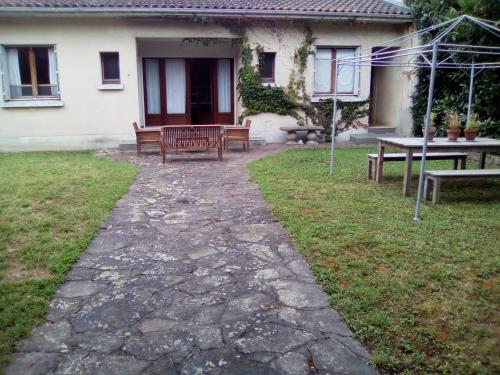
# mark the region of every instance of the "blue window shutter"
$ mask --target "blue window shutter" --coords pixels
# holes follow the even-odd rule
[[[0,73],[2,85],[2,96],[4,101],[8,100],[11,98],[10,91],[10,86],[8,68],[6,49],[2,46],[0,46]]]

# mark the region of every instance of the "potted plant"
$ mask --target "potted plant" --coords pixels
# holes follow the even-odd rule
[[[477,115],[477,114],[473,113],[468,119],[466,124],[466,128],[464,129],[464,133],[466,141],[475,141],[476,135],[477,137],[478,130],[481,124]]]
[[[455,111],[450,111],[446,113],[445,122],[447,126],[447,131],[448,141],[452,141],[453,142],[457,141],[460,134],[461,128],[461,117],[459,113]]]
[[[433,141],[436,131],[435,124],[436,126],[436,120],[437,116],[435,112],[431,112],[430,115],[430,121],[428,133],[428,141]],[[425,116],[424,118],[424,128],[425,126]]]

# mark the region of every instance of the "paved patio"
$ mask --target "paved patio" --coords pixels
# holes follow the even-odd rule
[[[292,245],[288,233],[270,214],[257,186],[250,181],[245,163],[279,150],[284,146],[254,147],[251,153],[233,152],[226,154],[223,162],[208,159],[205,154],[195,154],[162,164],[157,154],[136,158],[133,152],[108,152],[107,156],[141,164],[139,175],[90,246],[67,276],[67,280],[57,293],[44,323],[25,343],[6,370],[6,374],[302,374],[369,374],[377,372],[366,364],[368,352],[356,342],[339,314],[328,306],[328,297],[314,281],[307,264]]]

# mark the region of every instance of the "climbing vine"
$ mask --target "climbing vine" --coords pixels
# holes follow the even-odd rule
[[[295,51],[294,58],[294,62],[298,67],[297,72],[295,69],[290,72],[289,83],[287,87],[287,91],[290,96],[302,101],[306,104],[310,102],[309,97],[306,91],[305,76],[309,55],[314,54],[313,45],[316,39],[313,34],[310,28],[306,28],[305,38],[301,46]]]
[[[370,114],[370,99],[366,100],[353,102],[342,101],[337,99],[337,107],[341,114],[341,118],[337,120],[336,134],[338,134],[349,129],[355,128],[366,127],[366,125],[360,121]],[[325,99],[315,103],[310,103],[310,105],[305,108],[307,117],[310,118],[313,125],[323,127],[328,138],[331,134],[331,128],[333,117],[333,99]]]
[[[240,124],[245,117],[262,113],[275,113],[281,115],[288,115],[294,117],[299,125],[305,125],[310,124],[323,127],[328,134],[330,133],[333,109],[333,99],[328,99],[313,104],[307,92],[305,75],[309,58],[314,53],[313,46],[316,38],[310,28],[306,28],[303,42],[295,52],[293,57],[296,68],[291,71],[287,88],[262,84],[260,72],[264,48],[257,44],[252,48],[249,42],[246,27],[224,24],[237,37],[231,42],[239,48],[241,63],[239,71],[238,88],[239,94],[244,110],[238,119]],[[338,122],[338,132],[357,127],[363,126],[360,119],[368,115],[370,101],[346,102],[338,100],[338,108],[341,114],[341,118]],[[183,42],[207,46],[218,44],[227,43],[228,39],[214,38],[185,38]],[[254,57],[258,59],[254,65]]]
[[[239,41],[238,45],[240,50],[241,66],[239,72],[238,91],[245,111],[239,117],[240,124],[244,117],[261,113],[275,113],[281,115],[289,115],[299,120],[301,118],[297,110],[300,109],[300,104],[281,87],[266,85],[262,85],[259,69],[263,48],[257,45],[253,50],[248,41],[246,30],[240,29],[233,29],[234,33],[239,36]],[[255,67],[253,64],[255,52],[259,63]]]

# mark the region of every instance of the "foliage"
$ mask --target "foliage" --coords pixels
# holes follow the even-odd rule
[[[430,114],[430,118],[429,131],[435,131],[436,122],[437,118],[437,116],[436,112],[432,111]],[[425,126],[425,115],[424,118],[424,125],[422,126]]]
[[[466,129],[479,129],[480,125],[481,127],[481,122],[480,122],[478,117],[476,113],[472,113],[468,120],[467,121],[466,125]]]
[[[240,124],[244,117],[261,113],[274,113],[282,115],[289,115],[298,119],[300,117],[297,111],[301,105],[281,87],[266,85],[262,85],[261,78],[259,70],[260,62],[255,66],[253,65],[254,55],[254,51],[249,44],[245,29],[233,29],[239,36],[239,44],[241,63],[241,67],[239,73],[238,89],[244,110],[239,119]],[[261,46],[256,46],[257,58],[259,58],[263,50]]]
[[[497,21],[500,19],[500,8],[497,1],[485,0],[406,0],[414,14],[418,29],[424,28],[464,14]],[[482,123],[479,131],[482,136],[489,136],[500,137],[500,106],[492,104],[500,102],[500,70],[484,70],[475,77],[473,107]],[[434,96],[434,110],[439,113],[436,127],[438,134],[442,136],[445,132],[444,119],[444,113],[451,108],[455,108],[464,115],[467,111],[469,83],[468,72],[460,70],[437,69]],[[465,23],[449,34],[447,41],[460,44],[498,45],[498,38],[476,25]],[[418,69],[418,82],[413,99],[414,132],[418,135],[422,132],[422,120],[426,110],[429,76],[429,69]],[[455,61],[459,61],[464,56],[454,56]],[[481,60],[485,60],[484,55]]]
[[[87,152],[72,153],[34,153],[0,154],[0,213],[0,309],[0,370],[7,363],[9,354],[20,340],[28,335],[33,327],[42,322],[50,301],[58,285],[63,281],[65,273],[88,245],[101,224],[107,217],[119,198],[125,194],[137,171],[137,167],[96,157]]]
[[[294,52],[294,64],[298,66],[297,71],[295,69],[290,72],[289,83],[287,89],[287,93],[294,98],[301,101],[305,107],[306,106],[310,105],[310,99],[306,92],[305,79],[305,73],[307,66],[309,56],[314,54],[313,45],[316,39],[309,27],[307,27],[305,33],[304,39],[301,46]]]
[[[333,179],[328,176],[329,151],[325,149],[294,149],[250,163],[251,175],[272,207],[273,212],[291,233],[295,243],[311,265],[315,276],[330,296],[330,304],[341,312],[358,339],[372,351],[372,361],[385,373],[414,374],[492,374],[500,372],[500,358],[498,354],[499,269],[500,257],[498,246],[500,239],[500,183],[496,181],[482,182],[458,182],[444,187],[442,201],[438,206],[422,206],[422,220],[417,224],[412,220],[415,200],[401,195],[401,184],[404,167],[402,163],[390,163],[384,166],[384,185],[366,182],[366,153],[375,152],[375,148],[338,148],[336,152],[336,172]],[[428,161],[430,169],[449,169],[447,161]]]
[[[312,103],[307,93],[305,82],[305,74],[309,56],[314,53],[313,46],[316,39],[310,28],[306,27],[303,41],[300,47],[294,52],[294,60],[297,70],[291,70],[288,84],[286,89],[278,86],[262,85],[260,74],[261,58],[264,51],[263,47],[257,44],[254,48],[250,46],[245,28],[241,27],[231,29],[238,37],[237,44],[240,50],[241,64],[239,75],[238,88],[244,111],[239,118],[240,124],[244,117],[261,113],[275,113],[281,115],[289,115],[295,118],[299,125],[305,125],[309,120],[314,125],[323,127],[328,134],[330,134],[332,114],[332,99],[316,103]],[[338,100],[338,107],[341,113],[341,118],[338,123],[337,133],[352,127],[364,126],[359,120],[369,114],[369,100],[356,102],[342,102]],[[257,54],[257,66],[253,66],[254,54]]]
[[[337,100],[337,107],[340,112],[340,118],[337,123],[336,134],[338,134],[351,128],[357,128],[367,126],[359,121],[369,115],[370,111],[370,100],[367,100],[351,102]],[[333,99],[325,99],[312,104],[307,110],[307,115],[315,126],[322,126],[329,137],[331,134],[331,128],[333,116]]]
[[[230,42],[230,40],[226,38],[184,38],[181,43],[182,45],[187,44],[195,44],[195,46],[197,46],[201,45],[205,47],[208,47],[214,45],[226,44]]]
[[[451,110],[446,113],[445,118],[445,122],[448,129],[460,129],[462,124],[462,119],[459,113]]]

